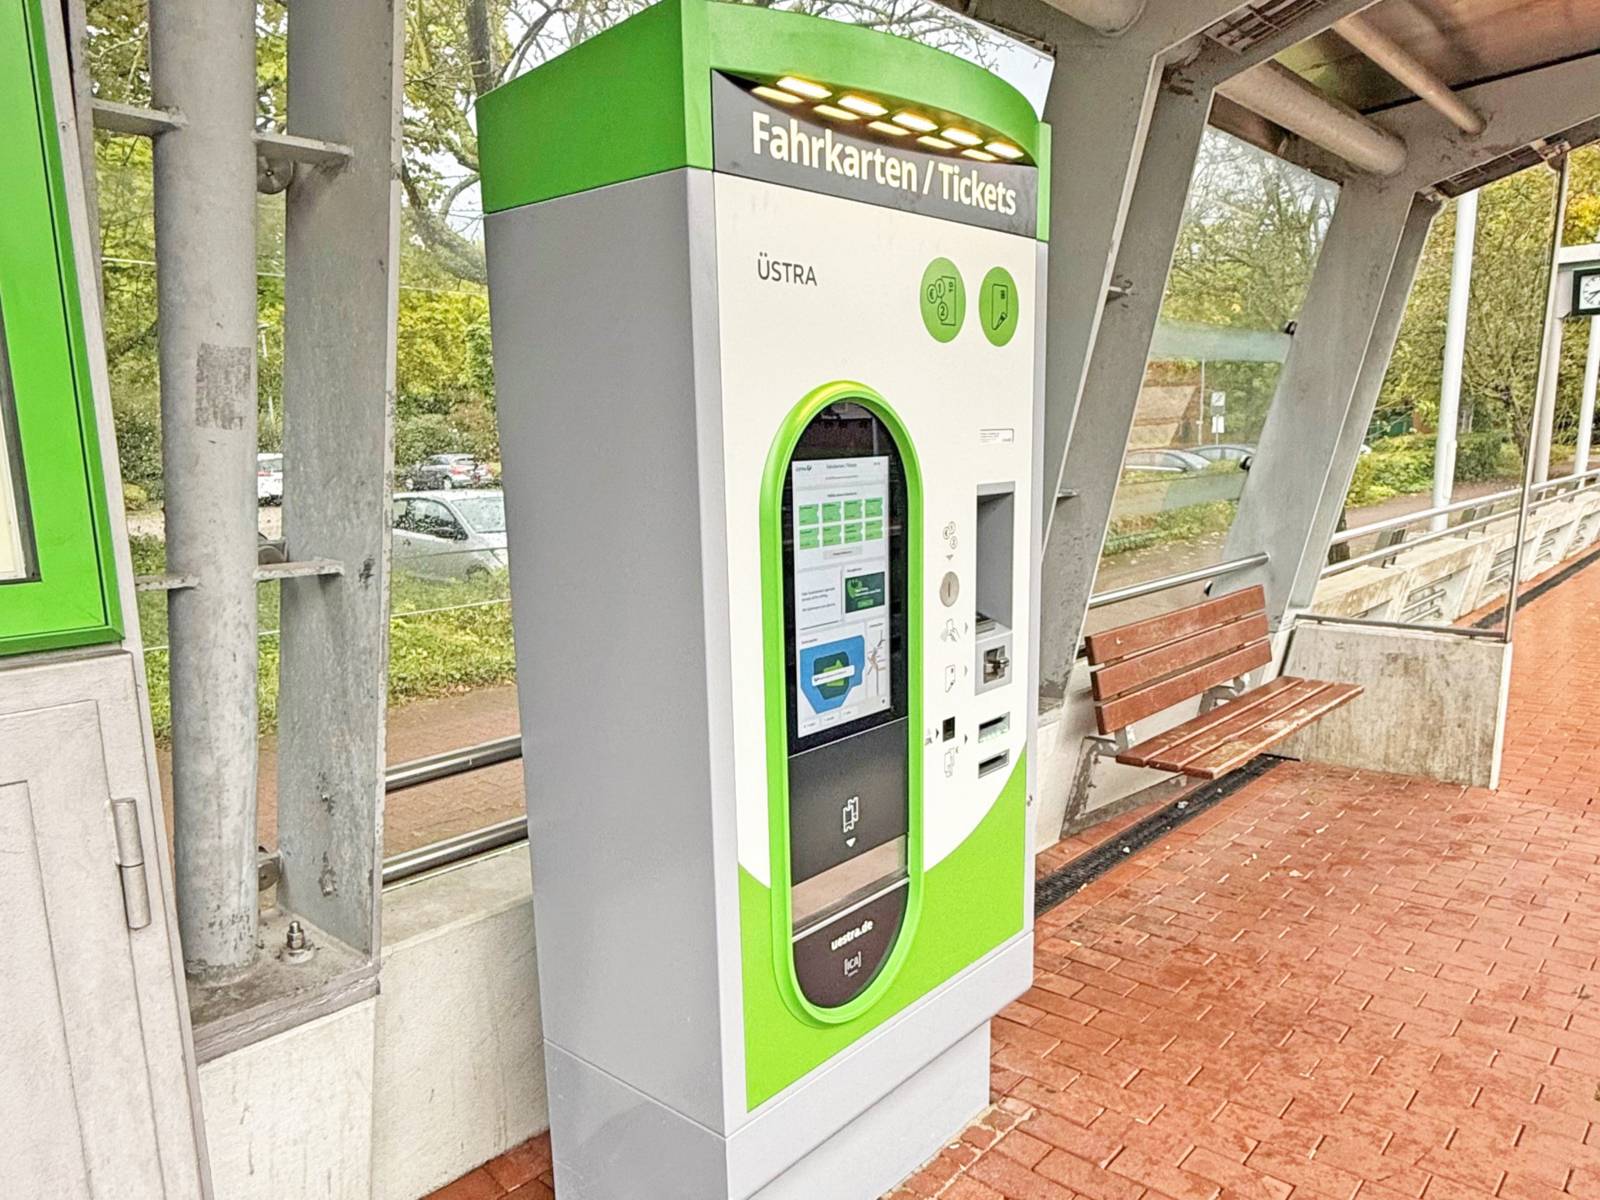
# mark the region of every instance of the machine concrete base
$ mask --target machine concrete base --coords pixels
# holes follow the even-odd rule
[[[987,1021],[859,1114],[843,1128],[777,1176],[751,1189],[752,1157],[762,1154],[737,1137],[727,1140],[667,1109],[547,1044],[556,1183],[563,1200],[817,1200],[876,1200],[932,1157],[989,1103],[989,1027]]]
[[[1033,978],[1033,937],[1028,933],[1018,936],[835,1059],[726,1136],[666,1106],[551,1042],[545,1042],[556,1185],[562,1200],[875,1200],[930,1158],[988,1104],[990,1016],[1025,990]],[[929,1062],[935,1047],[947,1047]]]
[[[986,1022],[757,1193],[751,1200],[817,1200],[820,1196],[845,1200],[875,1200],[900,1183],[956,1136],[989,1104],[990,1038]]]

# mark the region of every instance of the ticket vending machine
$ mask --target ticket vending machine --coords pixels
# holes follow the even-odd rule
[[[486,97],[479,107],[499,418],[504,453],[544,1034],[558,1190],[565,1200],[866,1199],[895,1186],[988,1104],[988,1019],[1032,982],[1030,799],[1036,695],[1037,543],[1047,132],[1024,97],[982,69],[938,50],[856,27],[756,7],[666,0]]]
[[[0,175],[5,179],[0,235],[0,925],[6,929],[7,961],[0,973],[0,1124],[10,1135],[0,1194],[67,1200],[134,1196],[186,1200],[210,1194],[171,888],[126,539],[120,528],[121,496],[103,357],[94,263],[60,5],[48,0],[0,0]]]

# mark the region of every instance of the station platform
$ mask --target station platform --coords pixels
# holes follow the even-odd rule
[[[993,1022],[992,1108],[891,1195],[892,1200],[1588,1200],[1600,1196],[1600,818],[1596,767],[1600,754],[1600,681],[1586,648],[1600,642],[1600,563],[1528,601],[1519,618],[1501,789],[1494,791],[1283,761],[1039,917],[1036,987]],[[554,1195],[547,1139],[537,1138],[436,1192],[430,1200],[547,1200]],[[1107,833],[1099,829],[1070,849],[1080,851]]]

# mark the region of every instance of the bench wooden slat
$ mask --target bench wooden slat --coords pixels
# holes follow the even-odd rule
[[[1129,623],[1087,636],[1086,648],[1090,665],[1100,666],[1177,640],[1265,609],[1264,588],[1256,585],[1158,617]]]
[[[1267,702],[1279,692],[1292,686],[1296,681],[1289,677],[1279,677],[1237,699],[1138,743],[1117,757],[1117,761],[1136,766],[1149,766],[1151,760],[1174,746]]]
[[[1145,756],[1149,766],[1159,769],[1180,771],[1220,746],[1254,737],[1257,730],[1290,709],[1309,700],[1331,685],[1323,681],[1290,677],[1289,686],[1277,692],[1265,703],[1240,712],[1232,721],[1224,721],[1204,731],[1199,731],[1161,753]],[[1224,714],[1238,706],[1233,704],[1222,705]]]
[[[1096,705],[1096,718],[1100,732],[1107,733],[1124,728],[1136,721],[1200,694],[1210,687],[1229,681],[1271,661],[1270,643],[1264,639],[1241,649],[1108,702]]]
[[[1096,670],[1091,677],[1091,687],[1095,700],[1105,701],[1268,637],[1268,623],[1265,613],[1257,611],[1244,617],[1161,646],[1147,652],[1129,656]]]
[[[1329,684],[1310,698],[1287,710],[1236,740],[1220,745],[1208,753],[1184,765],[1183,774],[1204,779],[1214,779],[1246,763],[1264,750],[1358,696],[1363,690],[1359,684]]]

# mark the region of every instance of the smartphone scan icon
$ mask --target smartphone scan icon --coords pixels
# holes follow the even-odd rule
[[[1005,282],[997,282],[991,285],[990,329],[999,330],[1010,318],[1011,291]]]

